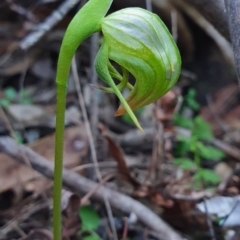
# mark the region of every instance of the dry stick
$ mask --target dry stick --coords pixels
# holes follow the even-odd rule
[[[177,20],[178,15],[176,10],[174,8],[171,12],[171,22],[172,28],[171,28],[173,39],[174,37],[175,42],[177,42],[178,36],[178,23],[177,25],[178,18]]]
[[[19,4],[15,4],[13,0],[7,0],[5,1],[9,4],[9,8],[13,11],[22,16],[28,20],[33,21],[31,22],[36,22],[37,20],[36,16],[31,12],[30,11]]]
[[[80,80],[77,71],[76,60],[74,55],[72,62],[72,71],[77,91],[79,102],[84,119],[84,122],[86,129],[87,134],[89,138],[90,152],[91,150],[92,159],[95,166],[95,171],[99,182],[102,182],[102,178],[98,163],[96,149],[95,151],[95,146],[93,137],[88,118],[87,113],[84,102],[84,99],[82,95],[81,90]],[[116,230],[113,218],[113,216],[110,204],[107,198],[104,198],[104,201],[109,219],[110,224],[113,234],[114,240],[118,239]]]
[[[53,11],[51,15],[45,19],[45,21],[35,26],[36,31],[31,32],[31,33],[24,38],[19,44],[19,46],[22,50],[26,50],[33,46],[35,44],[48,32],[60,21],[61,21],[66,14],[81,0],[66,0],[54,11]]]
[[[228,27],[228,23],[227,16],[224,3],[224,0],[185,0],[183,1],[187,2],[196,8],[217,30],[229,41],[230,41],[230,36]],[[229,0],[232,1],[234,0]]]
[[[91,88],[90,111],[90,123],[92,131],[93,137],[94,142],[96,142],[97,133],[98,129],[97,127],[98,123],[98,94],[97,94],[95,89]],[[99,32],[95,33],[91,36],[91,52],[90,56],[91,62],[91,75],[90,80],[91,78],[91,84],[96,85],[97,85],[98,78],[95,69],[95,63],[94,65],[95,60],[99,47],[100,36]]]
[[[203,201],[205,209],[205,213],[207,214],[205,214],[207,219],[207,223],[209,228],[210,234],[212,240],[217,240],[216,237],[212,222],[211,218],[208,212],[207,203],[206,205],[206,200],[204,197]]]
[[[227,12],[228,17],[228,21],[231,38],[233,48],[234,52],[235,63],[237,74],[239,86],[240,86],[240,17],[239,19],[240,11],[240,0],[225,0],[225,4]]]
[[[98,183],[95,188],[90,191],[89,192],[85,194],[85,196],[81,198],[81,205],[82,205],[86,204],[89,199],[91,198],[95,191],[96,191],[108,181],[115,176],[115,174],[112,174],[108,175],[104,178],[103,178],[102,182]]]
[[[146,9],[151,12],[152,12],[152,1],[150,0],[146,0]]]
[[[0,107],[0,115],[2,118],[5,124],[7,129],[9,132],[11,137],[16,141],[17,141],[17,137],[11,124],[9,120],[2,107],[1,105]],[[23,159],[24,157],[25,163],[26,165],[31,168],[31,165],[29,161],[25,155],[22,155]]]
[[[141,203],[135,200],[130,197],[123,194],[107,188],[102,185],[99,189],[94,192],[93,197],[95,199],[103,202],[105,198],[108,199],[109,203],[114,207],[119,210],[127,214],[134,212],[140,221],[153,230],[159,233],[159,236],[164,240],[180,240],[181,238],[173,229],[158,216],[148,208]],[[53,171],[54,167],[52,163],[47,160],[43,157],[39,155],[29,148],[25,146],[17,144],[12,138],[8,137],[0,137],[0,152],[4,153],[10,156],[15,160],[25,165],[25,161],[22,157],[22,153],[26,154],[33,168],[47,177],[53,179]],[[78,194],[82,195],[87,193],[96,187],[96,183],[81,176],[73,172],[63,169],[63,186]]]
[[[13,219],[9,220],[2,226],[1,227],[1,237],[8,235],[12,230],[13,227],[15,226],[19,226],[21,222],[23,222],[30,218],[30,216],[31,216],[37,212],[45,208],[49,207],[49,203],[47,202],[46,202],[42,204],[36,204],[36,202],[34,202],[34,206],[30,205],[28,206],[30,206],[29,210],[25,211],[26,212],[21,211],[16,214]]]
[[[171,0],[174,4],[184,12],[201,28],[214,40],[220,49],[226,60],[232,65],[234,65],[234,60],[232,48],[230,43],[215,29],[213,25],[204,18],[195,8],[181,0]],[[154,1],[158,1],[160,0],[156,0]]]
[[[119,143],[123,148],[125,147],[129,147],[141,149],[145,146],[148,141],[150,147],[155,136],[155,129],[153,128],[146,128],[144,129],[145,133],[141,133],[140,134],[138,130],[133,130],[129,131],[125,134],[118,136],[112,135],[113,139]],[[228,155],[234,158],[239,161],[240,161],[240,150],[237,148],[221,140],[214,138],[209,143],[220,149],[226,153]],[[183,128],[177,127],[176,129],[176,133],[182,135],[186,137],[190,137],[191,133],[192,132],[188,130]],[[149,146],[148,150],[151,150]]]

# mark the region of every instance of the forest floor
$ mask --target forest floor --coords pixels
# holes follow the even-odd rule
[[[136,114],[144,130],[144,134],[135,128],[128,115],[113,117],[120,101],[112,94],[107,94],[89,85],[102,82],[97,77],[92,64],[102,38],[100,34],[93,35],[80,46],[76,54],[77,71],[80,83],[74,74],[70,74],[68,88],[65,125],[64,164],[66,171],[64,175],[62,197],[63,239],[105,240],[110,239],[134,240],[151,239],[169,240],[171,235],[181,239],[240,240],[239,230],[240,222],[239,214],[240,204],[240,96],[230,47],[222,48],[218,45],[217,36],[209,34],[205,29],[199,27],[198,20],[166,1],[166,5],[161,7],[152,4],[152,10],[160,16],[173,34],[182,55],[182,71],[179,81],[173,89],[155,103],[137,110]],[[54,152],[56,92],[55,77],[58,54],[65,29],[83,1],[76,1],[72,10],[66,8],[72,1],[62,1],[58,0],[33,2],[29,0],[5,0],[0,3],[0,20],[0,240],[13,240],[52,239],[52,187]],[[128,6],[149,6],[150,1],[143,0],[138,2],[115,0],[110,12]],[[63,8],[67,12],[58,19],[54,17],[53,12]]]

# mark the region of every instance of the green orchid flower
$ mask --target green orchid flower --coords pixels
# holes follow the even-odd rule
[[[113,0],[89,0],[80,10],[71,21],[67,29],[63,39],[59,55],[56,80],[57,88],[56,132],[55,155],[54,188],[54,213],[53,217],[54,225],[54,240],[61,240],[61,199],[62,177],[63,146],[64,132],[64,120],[66,100],[67,84],[72,58],[80,44],[87,38],[95,32],[101,31],[103,35],[103,42],[96,57],[95,64],[95,68],[98,75],[108,86],[95,86],[104,91],[116,94],[121,103],[115,115],[119,116],[127,112],[137,127],[142,130],[140,125],[132,110],[136,109],[152,103],[165,94],[176,82],[179,76],[181,67],[181,58],[177,47],[170,33],[158,16],[146,10],[139,8],[127,8],[111,14],[105,17],[110,7]],[[130,95],[125,99],[121,92],[126,87],[130,89]],[[133,85],[129,83],[129,73],[136,79]],[[120,67],[121,73],[115,68],[116,64]]]
[[[116,117],[128,112],[135,124],[139,127],[139,124],[134,117],[132,110],[152,103],[166,93],[176,82],[179,76],[181,63],[179,51],[173,39],[168,30],[158,16],[146,10],[139,8],[127,8],[109,15],[102,20],[101,27],[103,35],[103,43],[97,56],[95,65],[98,75],[109,85],[120,100],[122,104],[116,112]],[[136,81],[132,91],[125,101],[122,95],[118,86],[117,88],[107,67],[110,60],[116,63],[133,75]]]

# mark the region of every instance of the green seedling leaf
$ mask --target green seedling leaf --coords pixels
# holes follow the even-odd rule
[[[30,96],[29,92],[25,89],[23,89],[20,93],[21,98],[29,98]]]
[[[20,93],[20,103],[25,105],[32,104],[32,102],[33,102],[31,97],[28,91],[26,90],[22,90]]]
[[[9,100],[10,101],[16,100],[15,99],[17,95],[17,93],[15,89],[11,87],[7,88],[6,88],[4,92],[4,94],[5,98]]]
[[[181,127],[185,128],[192,129],[193,125],[193,120],[191,119],[185,118],[183,117],[179,114],[174,114],[173,119],[174,124]]]
[[[26,105],[28,105],[33,103],[32,99],[28,98],[23,98],[25,99],[21,99],[21,104]]]
[[[184,100],[188,106],[189,107],[194,110],[197,111],[200,107],[200,106],[196,100],[195,101],[196,93],[195,89],[191,89],[187,92],[189,93],[185,96]]]
[[[196,169],[197,167],[195,163],[189,158],[175,158],[173,162],[176,165],[185,170]]]
[[[95,230],[99,227],[100,221],[100,219],[98,213],[93,209],[89,206],[82,206],[79,211],[79,215],[81,219],[82,223],[82,230]]]
[[[176,146],[175,151],[174,151],[177,156],[181,156],[187,153],[190,149],[190,141],[180,141],[176,143]]]
[[[200,156],[204,158],[209,160],[213,160],[218,161],[225,157],[225,154],[220,150],[216,148],[211,146],[207,146],[200,142],[198,142],[197,145],[197,147],[199,151]]]
[[[23,137],[20,132],[15,131],[14,133],[16,138],[16,141],[21,144],[22,142],[23,144]]]
[[[202,140],[212,140],[213,138],[213,136],[212,131],[210,125],[200,116],[196,116],[194,120],[194,125],[192,133],[192,135],[196,137],[197,139]]]
[[[10,103],[11,102],[7,99],[0,99],[0,104],[3,108],[7,109],[9,107]]]
[[[194,176],[194,180],[197,181],[202,181],[206,183],[213,184],[215,185],[216,184],[220,183],[221,179],[220,178],[214,171],[206,169],[200,169]]]
[[[190,141],[190,137],[184,136],[180,134],[177,133],[176,135],[176,139],[179,141],[183,142],[187,142],[189,145]]]
[[[93,234],[82,238],[84,240],[102,240],[97,234]]]

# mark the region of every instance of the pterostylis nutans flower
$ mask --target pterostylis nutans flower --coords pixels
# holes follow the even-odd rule
[[[103,64],[107,65],[107,61],[111,60],[117,63],[133,75],[136,82],[126,101],[121,97],[116,89],[115,93],[119,98],[122,104],[115,114],[118,116],[128,112],[133,119],[132,109],[133,110],[153,102],[169,91],[176,82],[179,76],[181,64],[180,55],[177,47],[170,33],[158,16],[146,10],[139,8],[127,8],[114,13],[104,18],[101,25],[104,38],[103,43],[96,60],[96,69],[99,76],[104,80],[114,89],[113,83],[103,75]],[[131,110],[128,109],[127,105],[129,106]]]
[[[54,240],[61,240],[61,199],[64,133],[64,125],[67,85],[68,77],[72,59],[79,45],[94,32],[101,31],[103,35],[103,42],[96,57],[95,64],[96,71],[98,75],[108,86],[99,86],[97,87],[109,93],[115,93],[120,100],[121,104],[115,115],[118,116],[127,112],[133,121],[140,130],[142,129],[135,116],[133,110],[151,103],[166,93],[176,82],[180,73],[181,61],[178,49],[170,33],[158,16],[146,10],[138,8],[129,8],[118,11],[105,17],[113,0],[89,0],[80,10],[71,21],[66,31],[60,50],[58,62],[56,79],[57,89],[56,130],[55,155],[54,182],[53,222],[54,226]],[[121,92],[126,87],[130,89],[130,95],[125,99]],[[127,81],[130,73],[135,79],[135,83],[132,85]],[[116,70],[114,63],[119,65],[121,71]]]

